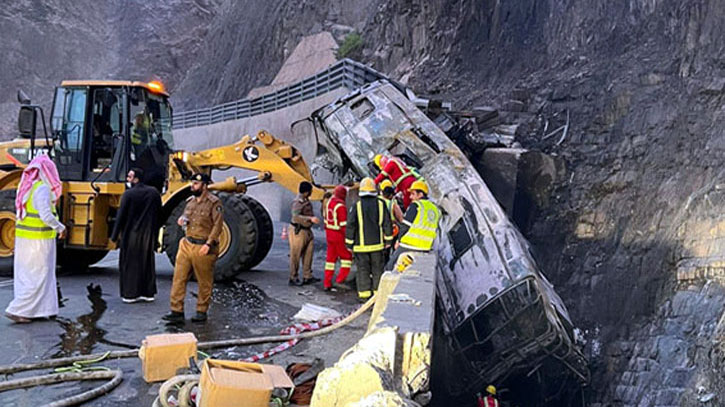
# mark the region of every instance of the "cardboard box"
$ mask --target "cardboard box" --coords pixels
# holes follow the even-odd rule
[[[197,354],[197,340],[193,333],[181,333],[179,334],[163,334],[147,336],[142,342],[142,346],[139,352],[139,356],[142,361],[143,375],[145,381],[149,382],[164,381],[176,375],[179,369],[189,368],[189,358],[192,357],[196,360]]]
[[[199,407],[268,407],[273,388],[281,388],[290,390],[295,386],[281,366],[233,361],[206,359],[203,364],[200,382],[200,402]]]

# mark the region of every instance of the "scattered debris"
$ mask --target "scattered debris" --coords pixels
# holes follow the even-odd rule
[[[312,322],[327,319],[337,318],[342,315],[336,310],[314,304],[309,303],[305,303],[301,308],[299,312],[293,316],[293,319]]]
[[[309,405],[311,402],[312,395],[316,382],[317,376],[324,368],[324,362],[320,359],[316,358],[312,363],[293,363],[288,366],[286,370],[287,374],[292,378],[295,385],[295,390],[289,402],[299,405]]]

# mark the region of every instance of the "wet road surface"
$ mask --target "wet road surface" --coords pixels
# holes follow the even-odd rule
[[[266,259],[254,270],[240,274],[235,281],[215,285],[208,323],[195,325],[188,320],[195,309],[196,283],[189,282],[185,306],[187,321],[180,325],[169,325],[159,318],[168,311],[168,297],[173,269],[164,253],[156,256],[158,294],[154,303],[125,304],[120,300],[118,289],[118,252],[112,252],[104,259],[87,271],[58,275],[62,303],[58,317],[53,321],[40,321],[19,326],[4,318],[0,323],[0,364],[29,363],[43,359],[136,348],[147,335],[169,332],[193,332],[199,341],[205,341],[274,334],[294,322],[291,317],[307,302],[334,308],[342,313],[352,312],[358,305],[354,293],[325,293],[320,282],[314,286],[288,287],[288,244],[276,235],[274,245]],[[365,332],[368,317],[363,316],[351,324],[328,335],[302,341],[294,347],[262,362],[285,366],[291,362],[310,361],[320,356],[328,367]],[[146,384],[141,377],[141,362],[137,358],[103,361],[102,366],[123,371],[124,381],[111,393],[86,404],[96,406],[150,406],[158,391],[159,384]],[[102,383],[68,383],[0,393],[0,406],[32,406],[80,393]],[[263,344],[252,346],[213,350],[211,356],[229,359],[241,359],[271,348],[277,344]],[[324,232],[316,230],[314,276],[321,278],[324,264]],[[12,298],[12,285],[9,279],[0,277],[0,305],[3,311]],[[47,369],[19,374],[12,378],[51,373]],[[281,230],[277,223],[274,230]]]

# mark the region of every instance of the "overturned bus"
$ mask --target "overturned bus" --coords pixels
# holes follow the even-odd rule
[[[438,255],[437,298],[437,324],[442,333],[443,346],[436,345],[434,359],[439,360],[441,370],[461,373],[444,377],[446,393],[453,395],[468,394],[481,390],[488,383],[503,383],[513,375],[565,375],[585,384],[589,380],[588,364],[574,342],[572,322],[563,303],[534,261],[527,242],[508,218],[466,156],[404,93],[405,89],[385,81],[378,81],[363,87],[314,113],[309,119],[293,124],[293,133],[314,133],[318,143],[315,179],[325,178],[319,171],[323,167],[329,182],[344,182],[375,174],[377,170],[372,161],[376,154],[381,153],[397,156],[420,172],[428,182],[431,198],[442,210],[441,228],[435,248]],[[553,377],[556,383],[563,377]]]

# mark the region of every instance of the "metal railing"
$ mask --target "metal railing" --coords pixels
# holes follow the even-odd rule
[[[276,91],[251,99],[245,99],[229,102],[211,107],[175,113],[173,115],[173,129],[181,129],[206,125],[250,117],[284,108],[322,95],[342,87],[352,90],[367,84],[387,77],[374,69],[349,59],[343,59],[316,74]]]

